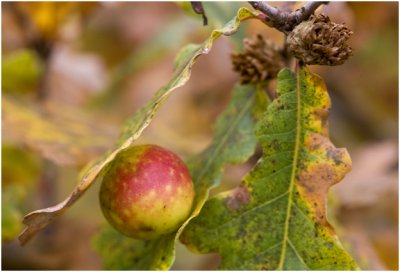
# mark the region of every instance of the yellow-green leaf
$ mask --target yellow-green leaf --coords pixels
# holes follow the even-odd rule
[[[202,3],[203,4],[208,20],[209,24],[218,27],[222,26],[225,22],[234,16],[235,12],[240,8],[244,6],[249,5],[245,2],[217,1],[207,1]],[[238,52],[243,46],[243,40],[245,36],[246,31],[245,26],[239,29],[237,33],[233,36],[231,40],[235,48]]]
[[[40,158],[21,149],[3,142],[1,151],[3,160],[1,166],[2,178],[2,182],[1,186],[2,190],[2,241],[6,242],[12,240],[17,237],[23,226],[22,221],[23,214],[21,212],[28,196],[28,191],[31,195],[34,191],[33,189],[40,176],[41,164]]]
[[[259,12],[253,12],[245,8],[238,9],[236,16],[222,28],[213,30],[208,39],[204,42],[191,50],[189,55],[187,51],[183,60],[178,59],[172,79],[153,96],[153,98],[128,120],[123,130],[117,146],[108,152],[101,158],[91,165],[82,176],[82,179],[69,196],[62,202],[54,206],[44,209],[35,211],[25,216],[24,222],[27,226],[19,238],[21,243],[23,244],[30,240],[38,231],[42,229],[58,216],[65,212],[67,208],[74,204],[93,183],[102,171],[115,157],[118,153],[128,147],[140,136],[143,131],[150,123],[152,119],[158,110],[164,103],[173,91],[187,82],[190,76],[192,67],[199,56],[204,54],[208,54],[212,47],[214,41],[222,35],[228,36],[234,34],[239,28],[241,21],[253,18],[258,18]]]
[[[19,50],[3,56],[2,65],[2,88],[3,92],[18,93],[27,93],[35,90],[38,85],[44,69],[41,61],[38,55],[34,51],[30,50]]]
[[[21,230],[23,226],[21,221],[22,217],[22,214],[19,207],[27,192],[26,191],[27,188],[20,184],[12,184],[3,188],[2,193],[2,241],[6,242],[16,238],[18,234]]]
[[[35,155],[24,150],[11,145],[3,140],[1,151],[2,153],[3,160],[1,164],[2,178],[2,188],[9,185],[16,184],[20,184],[27,187],[33,184],[37,181],[40,176],[41,170],[41,162],[40,157],[36,156]],[[22,168],[25,171],[21,171]]]
[[[257,125],[256,135],[263,147],[263,155],[253,170],[245,176],[240,186],[231,191],[220,194],[206,202],[199,216],[190,223],[182,234],[181,239],[191,250],[202,253],[218,252],[222,256],[221,269],[240,270],[352,270],[357,268],[356,264],[342,247],[332,227],[328,222],[326,216],[327,193],[330,187],[341,180],[351,167],[351,159],[345,148],[335,148],[329,139],[327,122],[330,100],[323,80],[310,72],[307,68],[303,68],[295,74],[287,69],[282,70],[278,76],[277,98],[268,107],[263,118]]]

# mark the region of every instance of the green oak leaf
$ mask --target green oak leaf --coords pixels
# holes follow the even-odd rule
[[[121,133],[120,137],[116,146],[94,162],[85,168],[85,172],[80,175],[82,179],[67,198],[60,203],[54,206],[32,212],[26,215],[23,222],[27,226],[19,237],[21,244],[27,243],[39,231],[48,225],[49,223],[62,214],[77,201],[104,171],[117,154],[134,143],[150,123],[160,107],[164,104],[170,95],[179,87],[183,86],[190,78],[192,68],[197,58],[202,55],[209,53],[215,40],[223,35],[228,36],[232,35],[236,33],[242,21],[253,18],[259,18],[259,12],[255,11],[251,11],[245,8],[238,9],[236,16],[222,28],[213,30],[209,37],[201,45],[192,46],[181,55],[175,62],[175,68],[172,78],[165,86],[158,90],[152,98],[126,122]]]
[[[154,240],[136,240],[123,235],[107,224],[100,231],[94,238],[92,241],[93,248],[102,256],[103,264],[104,269],[113,270],[167,270],[174,261],[174,251],[175,233],[163,236],[161,238]]]
[[[240,186],[230,191],[219,194],[206,202],[199,216],[193,219],[181,236],[181,241],[194,251],[201,253],[218,252],[222,257],[220,269],[237,270],[357,270],[357,265],[342,247],[333,229],[326,219],[326,209],[327,193],[330,187],[341,180],[351,167],[351,159],[345,148],[335,148],[329,139],[327,118],[330,105],[330,99],[323,80],[310,72],[307,68],[301,68],[296,74],[285,68],[278,75],[277,98],[268,107],[262,119],[257,123],[256,134],[263,147],[263,155],[253,170],[245,176]]]
[[[260,108],[265,108],[265,94],[260,90],[256,92],[255,87],[251,85],[237,85],[233,91],[233,95],[230,103],[218,119],[216,123],[213,142],[200,154],[189,159],[188,165],[195,185],[196,193],[192,214],[179,230],[171,234],[163,236],[155,240],[148,241],[136,240],[124,236],[107,225],[102,230],[94,239],[94,247],[103,257],[105,269],[139,269],[164,270],[169,269],[175,258],[175,243],[181,232],[189,220],[196,216],[202,208],[211,188],[219,184],[222,177],[224,165],[228,163],[240,163],[246,161],[254,152],[257,141],[254,134],[254,116],[258,113]]]

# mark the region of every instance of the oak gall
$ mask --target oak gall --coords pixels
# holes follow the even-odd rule
[[[102,212],[110,224],[121,233],[132,238],[149,240],[175,231],[189,215],[194,197],[194,187],[188,169],[182,160],[172,152],[155,145],[142,145],[130,147],[118,154],[110,166],[103,179],[100,191],[100,201]]]

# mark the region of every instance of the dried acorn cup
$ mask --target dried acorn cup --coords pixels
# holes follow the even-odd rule
[[[233,70],[239,72],[241,77],[241,83],[243,84],[263,82],[267,80],[275,78],[280,70],[284,67],[285,63],[281,53],[277,46],[272,41],[264,39],[261,35],[257,35],[256,38],[251,39],[249,38],[244,39],[244,52],[240,53],[235,53],[231,55]]]
[[[312,15],[309,20],[301,23],[295,27],[293,31],[288,34],[287,41],[288,51],[303,63],[310,65],[314,64],[325,65],[339,65],[344,63],[352,54],[352,48],[346,43],[347,41],[353,33],[353,32],[344,25],[335,23],[330,21],[329,17],[323,14],[316,15]]]
[[[192,181],[187,167],[179,157],[170,151],[155,145],[142,145],[130,147],[119,153],[104,176],[100,191],[100,202],[102,211],[105,217],[114,228],[123,234],[133,238],[149,240],[172,232],[178,228],[189,215],[195,194]]]

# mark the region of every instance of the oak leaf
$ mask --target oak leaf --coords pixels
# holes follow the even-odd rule
[[[328,222],[326,215],[327,194],[330,187],[341,180],[351,167],[351,158],[345,148],[336,148],[329,140],[327,119],[330,106],[330,100],[323,80],[304,67],[294,73],[287,69],[283,69],[278,76],[277,98],[268,107],[263,117],[257,124],[256,134],[263,147],[263,155],[253,170],[245,176],[240,186],[231,191],[220,194],[207,201],[200,214],[186,228],[181,237],[181,241],[193,251],[203,253],[217,252],[222,255],[221,269],[236,270],[349,270],[357,268],[356,264],[342,247],[332,227]]]

